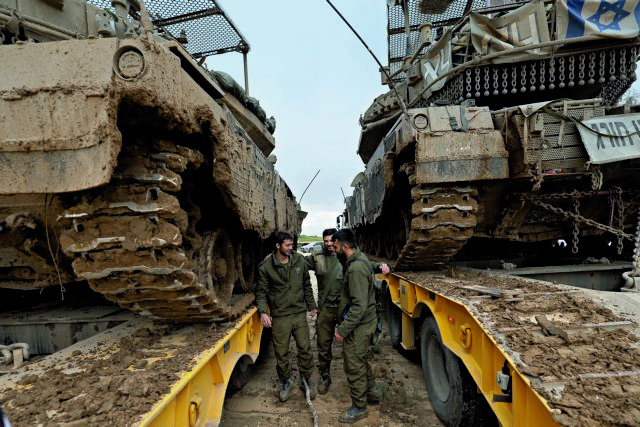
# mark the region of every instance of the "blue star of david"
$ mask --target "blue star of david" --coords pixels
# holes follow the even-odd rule
[[[618,0],[613,3],[610,3],[605,0],[602,0],[599,5],[598,9],[595,14],[588,18],[586,20],[598,26],[599,31],[615,30],[620,31],[619,23],[631,13],[624,10],[625,2],[627,0]],[[601,22],[602,16],[609,12],[614,12],[614,16],[612,20],[608,25]]]

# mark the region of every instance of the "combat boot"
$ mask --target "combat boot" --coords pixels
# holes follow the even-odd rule
[[[381,390],[379,386],[375,385],[367,390],[367,402],[372,404],[376,404],[380,402],[381,400]]]
[[[320,382],[318,386],[318,393],[321,394],[325,394],[328,392],[330,384],[331,384],[331,379],[330,375],[325,373],[321,375]]]
[[[316,390],[313,388],[311,380],[309,380],[311,379],[307,380],[307,384],[310,390],[310,398],[315,400],[316,396]],[[299,388],[302,392],[306,400],[306,391],[304,383],[302,377],[299,382]]]
[[[340,416],[338,420],[341,423],[348,424],[352,424],[368,416],[368,407],[366,406],[363,408],[359,408],[352,406],[347,409],[345,413]]]
[[[293,386],[293,381],[289,379],[281,383],[280,389],[280,393],[279,397],[281,402],[283,402],[287,401],[290,395],[291,390]]]

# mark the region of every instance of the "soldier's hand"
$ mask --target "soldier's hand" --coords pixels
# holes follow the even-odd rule
[[[263,327],[270,328],[272,326],[270,317],[265,313],[261,314],[261,323]]]
[[[310,313],[312,317],[316,317],[318,312],[318,310],[316,309],[312,309]]]
[[[384,262],[381,266],[381,270],[384,275],[389,274],[390,270],[389,266],[385,263]]]
[[[343,338],[338,332],[337,329],[334,334],[334,338],[336,342],[341,343],[342,343],[344,339]]]

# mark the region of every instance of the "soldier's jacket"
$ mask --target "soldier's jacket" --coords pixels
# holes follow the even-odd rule
[[[323,307],[326,301],[331,301],[335,298],[336,307],[338,305],[341,294],[343,271],[342,266],[335,255],[334,255],[322,244],[321,249],[316,249],[311,255],[306,258],[308,269],[314,271],[317,279],[318,293],[318,307]]]
[[[257,308],[260,314],[267,312],[267,303],[270,309],[271,316],[275,317],[289,315],[311,310],[316,308],[307,265],[303,255],[293,252],[287,264],[282,264],[274,253],[260,264],[258,284],[255,292]]]
[[[354,329],[358,325],[376,321],[375,281],[373,271],[368,259],[358,248],[347,261],[342,290],[340,313],[343,313],[345,306],[349,305],[350,308],[346,317],[337,329],[341,337],[347,337]]]

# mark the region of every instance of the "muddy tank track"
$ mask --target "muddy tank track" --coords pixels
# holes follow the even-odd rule
[[[237,261],[233,246],[225,230],[215,229],[200,236],[195,230],[195,224],[200,217],[200,210],[189,198],[194,183],[183,179],[184,171],[198,169],[205,162],[201,152],[165,141],[154,140],[148,145],[141,144],[124,147],[110,185],[85,194],[79,203],[62,214],[58,221],[65,228],[59,240],[65,253],[74,259],[72,266],[78,278],[88,281],[91,288],[123,307],[145,316],[173,321],[207,321],[237,317],[254,300],[253,294],[231,295],[238,275]]]
[[[397,256],[393,269],[397,271],[417,270],[435,268],[445,265],[462,247],[473,234],[473,230],[477,223],[478,202],[474,199],[478,191],[472,187],[450,187],[422,184],[412,187],[411,219],[407,219],[401,208],[396,214],[369,229],[361,243],[366,251],[375,255],[390,258],[394,255]],[[388,247],[395,244],[395,249]]]
[[[473,196],[477,195],[476,189],[471,187],[445,187],[423,185],[416,185],[412,190],[413,203],[411,209],[412,218],[411,223],[411,228],[408,239],[395,264],[394,269],[399,271],[408,270],[426,269],[444,265],[456,254],[473,234],[473,229],[477,223],[476,214],[479,206]]]

